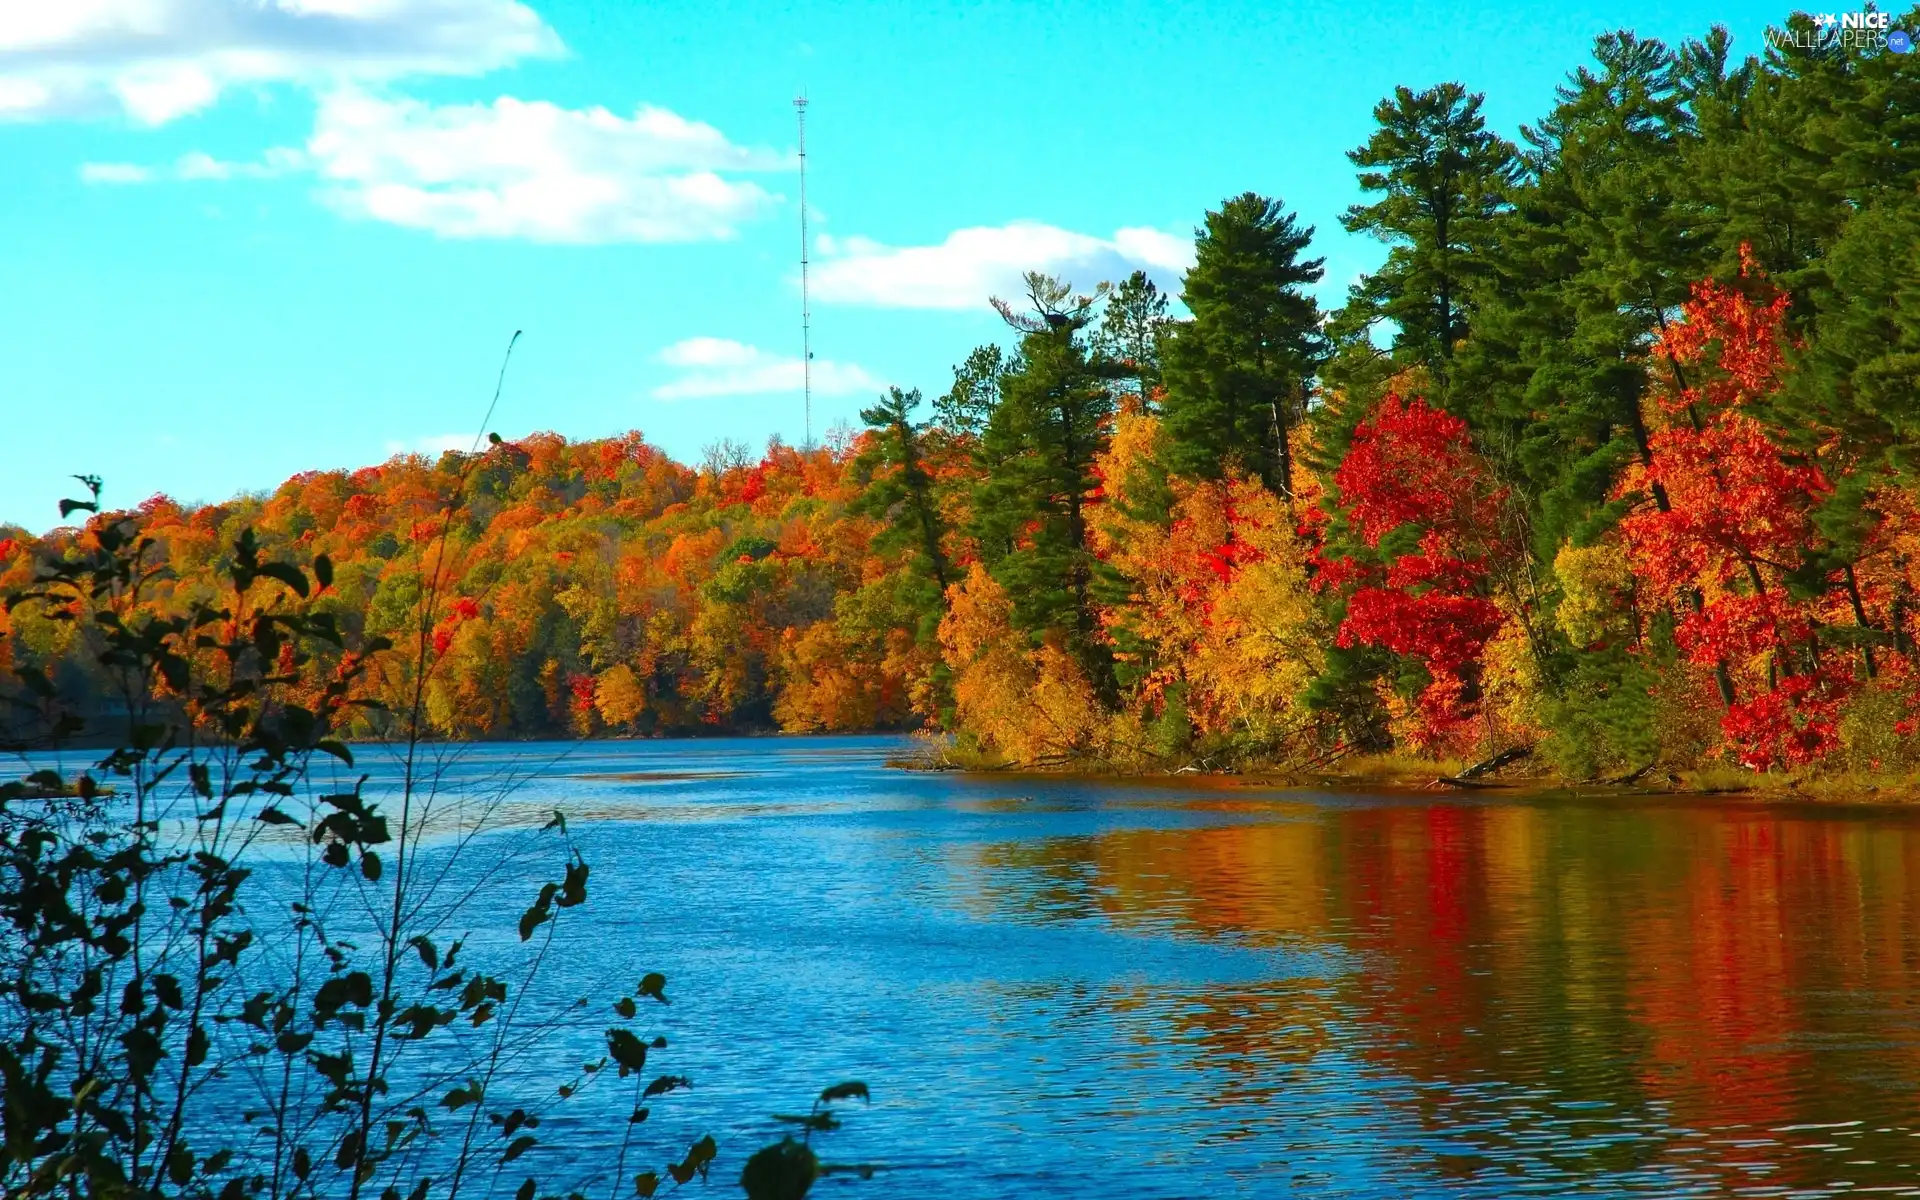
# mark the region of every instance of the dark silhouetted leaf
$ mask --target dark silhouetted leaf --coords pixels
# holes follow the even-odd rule
[[[512,1162],[537,1144],[537,1138],[531,1135],[524,1135],[514,1140],[508,1147],[502,1157],[502,1163]]]

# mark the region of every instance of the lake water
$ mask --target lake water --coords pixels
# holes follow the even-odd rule
[[[625,988],[646,969],[667,972],[674,1004],[653,1014],[695,1089],[658,1105],[655,1133],[712,1130],[723,1146],[716,1194],[728,1194],[743,1155],[776,1133],[767,1113],[800,1109],[826,1083],[864,1079],[875,1099],[819,1144],[827,1160],[880,1165],[871,1180],[829,1178],[817,1194],[867,1198],[1645,1195],[1920,1195],[1920,810],[1782,807],[1730,801],[1244,791],[913,773],[884,768],[899,739],[839,738],[465,747],[454,755],[442,787],[489,788],[502,772],[533,773],[508,802],[522,816],[564,809],[595,873],[588,914],[562,946],[555,987]],[[583,1133],[578,1157],[606,1152]],[[598,1050],[585,1029],[575,1059]]]

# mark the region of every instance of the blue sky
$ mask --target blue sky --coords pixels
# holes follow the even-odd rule
[[[938,393],[972,344],[1005,338],[985,300],[1034,266],[1088,285],[1139,266],[1176,285],[1194,224],[1224,196],[1250,189],[1278,195],[1318,229],[1329,303],[1383,251],[1338,230],[1337,213],[1358,197],[1344,152],[1368,136],[1371,105],[1394,87],[1456,79],[1486,94],[1489,120],[1508,135],[1540,113],[1598,32],[1621,27],[1674,40],[1723,22],[1748,54],[1786,7],[1726,2],[1340,4],[766,4],[521,0],[0,0],[0,429],[10,449],[0,481],[0,521],[47,528],[72,472],[100,472],[120,505],[163,491],[189,503],[270,487],[297,470],[361,465],[473,437],[509,335],[524,330],[493,427],[508,437],[546,428],[579,439],[635,429],[684,459],[718,438],[801,440],[794,94],[809,93],[809,210],[814,236],[815,435],[854,414],[886,382]]]

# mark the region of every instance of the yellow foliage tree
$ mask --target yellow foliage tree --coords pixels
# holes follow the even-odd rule
[[[1151,721],[1174,695],[1182,696],[1195,733],[1247,741],[1271,750],[1304,724],[1298,700],[1324,662],[1324,646],[1331,636],[1307,585],[1306,552],[1284,501],[1247,476],[1216,482],[1170,478],[1159,463],[1168,442],[1158,417],[1129,412],[1118,419],[1110,448],[1099,464],[1108,499],[1090,518],[1093,544],[1108,566],[1129,584],[1126,601],[1109,609],[1108,622],[1122,659],[1136,674],[1128,716],[1135,722]]]
[[[1324,668],[1324,648],[1332,634],[1310,592],[1304,567],[1305,551],[1281,500],[1252,479],[1242,478],[1223,485],[1196,488],[1179,506],[1183,512],[1211,504],[1213,490],[1224,490],[1237,559],[1210,589],[1188,676],[1194,686],[1188,703],[1197,727],[1206,732],[1244,735],[1259,745],[1275,747],[1302,730],[1305,722],[1299,705],[1309,683]]]
[[[783,731],[800,733],[873,729],[882,723],[882,673],[840,637],[833,621],[820,621],[800,631],[789,630],[784,634],[777,662],[782,685],[776,695],[773,712]]]
[[[976,562],[964,581],[949,590],[950,607],[938,630],[947,663],[954,673],[954,695],[960,727],[972,733],[983,746],[1018,764],[1035,764],[1109,753],[1102,731],[1104,715],[1093,691],[1072,656],[1052,640],[1030,649],[1010,622],[1010,605],[1005,589]]]
[[[645,711],[647,699],[645,689],[637,675],[627,663],[617,663],[596,677],[594,692],[594,705],[608,728],[619,729],[628,727]]]
[[[1553,568],[1561,588],[1561,596],[1555,611],[1555,622],[1575,646],[1587,647],[1618,631],[1632,612],[1634,580],[1624,547],[1612,538],[1585,548],[1568,543],[1557,552]]]

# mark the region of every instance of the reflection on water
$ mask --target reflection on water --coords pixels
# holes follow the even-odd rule
[[[737,1152],[771,1131],[760,1118],[839,1078],[866,1078],[877,1102],[832,1137],[828,1155],[891,1168],[850,1195],[873,1197],[1645,1194],[1658,1196],[1920,1193],[1920,812],[1788,809],[1735,803],[1217,793],[889,772],[884,738],[594,745],[549,764],[509,802],[531,813],[567,809],[595,865],[594,944],[569,947],[568,982],[584,986],[661,967],[679,996],[669,1022],[678,1063],[700,1082],[678,1118],[716,1131]],[[454,761],[447,787],[557,757],[561,748],[479,747]]]

